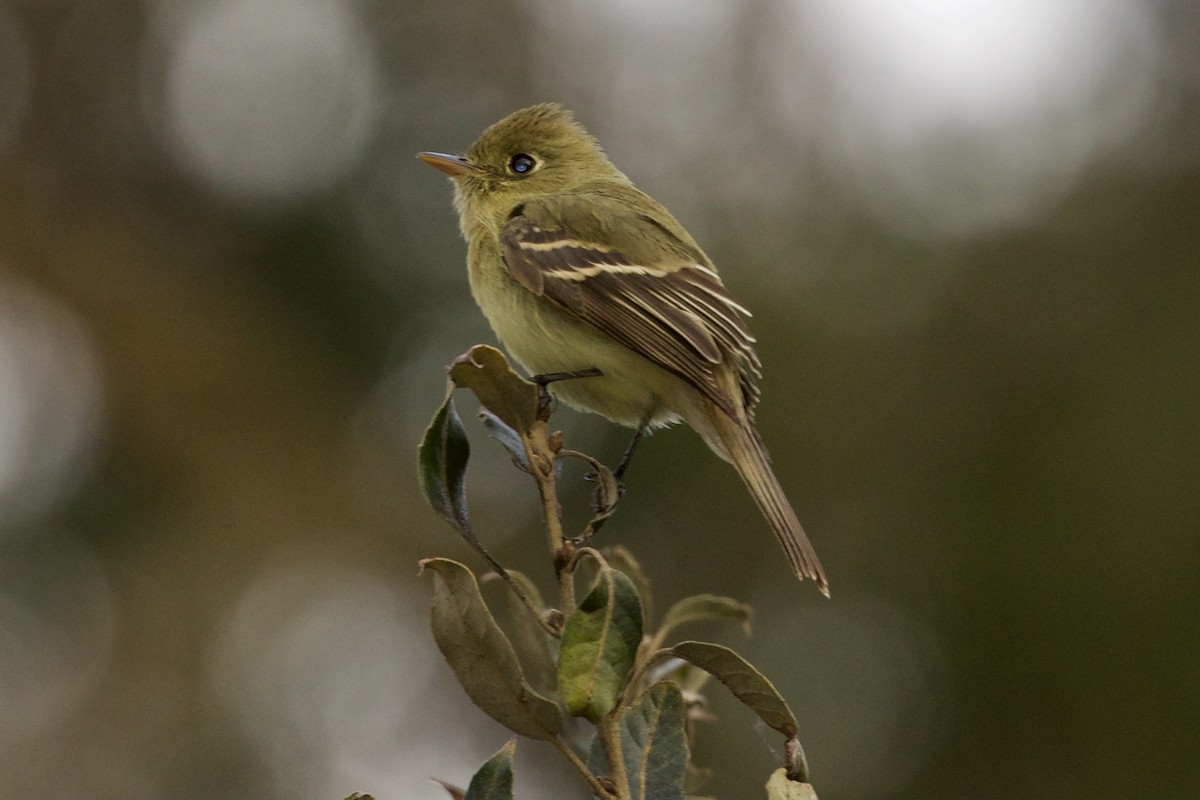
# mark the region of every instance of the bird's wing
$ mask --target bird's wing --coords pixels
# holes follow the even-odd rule
[[[598,195],[559,196],[524,204],[505,225],[500,234],[501,249],[511,275],[526,288],[553,301],[637,353],[688,381],[732,416],[738,416],[732,406],[737,401],[749,413],[757,399],[760,364],[753,346],[754,340],[743,318],[750,314],[727,291],[704,257],[660,224],[623,204]],[[735,365],[743,397],[731,399],[716,375],[718,366],[728,361]]]

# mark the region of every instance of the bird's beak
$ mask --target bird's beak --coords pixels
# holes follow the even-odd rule
[[[425,163],[454,178],[480,173],[480,168],[461,156],[432,152],[420,152],[417,157]]]

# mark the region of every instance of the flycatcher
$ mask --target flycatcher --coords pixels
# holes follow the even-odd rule
[[[539,104],[515,112],[485,130],[464,156],[424,152],[418,158],[452,177],[461,230],[468,244],[467,263],[472,294],[499,339],[522,366],[536,376],[598,369],[600,376],[554,382],[548,389],[566,404],[642,431],[682,420],[696,430],[715,453],[733,465],[777,537],[797,577],[814,579],[826,596],[829,588],[821,564],[770,466],[767,451],[753,424],[753,409],[759,397],[760,362],[744,318],[750,313],[727,292],[711,261],[685,229],[663,206],[634,186],[569,112],[556,104]]]

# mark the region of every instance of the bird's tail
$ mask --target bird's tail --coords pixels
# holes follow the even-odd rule
[[[761,439],[750,423],[736,420],[724,414],[714,414],[719,439],[725,450],[724,454],[736,469],[761,512],[769,523],[797,576],[814,580],[823,595],[829,596],[828,583],[820,562],[812,546],[770,466],[768,454]]]

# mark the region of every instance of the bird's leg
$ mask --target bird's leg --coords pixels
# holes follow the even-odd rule
[[[616,479],[618,494],[623,496],[625,488],[622,478],[640,441],[649,427],[649,419],[647,418],[640,423],[621,458],[616,468],[612,471],[612,475]],[[589,473],[584,476],[586,481],[590,482],[597,479],[595,473]]]
[[[623,484],[621,480],[630,463],[634,453],[637,447],[649,426],[649,419],[642,421],[637,428],[621,459],[613,473],[623,491]]]
[[[552,383],[567,380],[602,376],[603,372],[596,368],[589,368],[580,370],[538,374],[531,377],[531,381],[538,386],[539,396],[539,412],[544,413],[549,409],[553,399],[546,388]]]
[[[603,372],[597,368],[588,368],[579,370],[539,374],[532,376],[531,381],[541,386],[546,386],[552,383],[565,380],[602,376]]]

